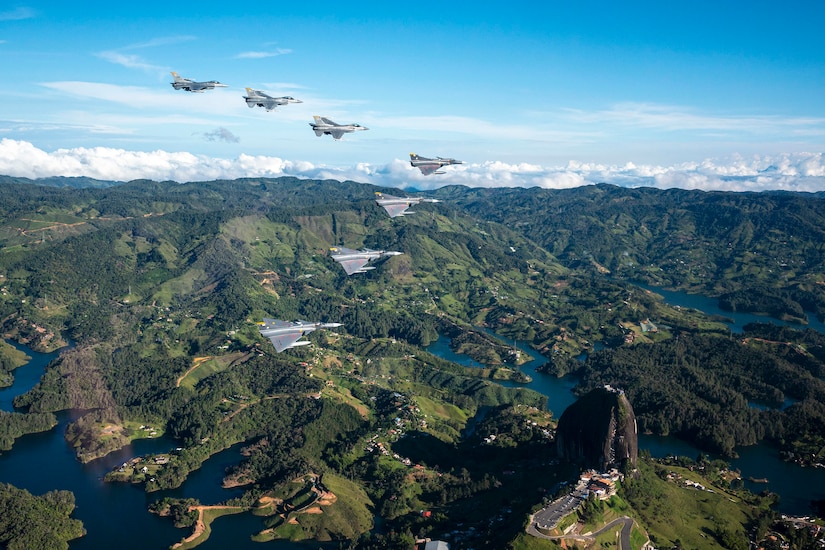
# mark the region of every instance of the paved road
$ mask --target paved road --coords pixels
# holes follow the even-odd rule
[[[630,534],[634,523],[633,519],[626,516],[623,516],[614,520],[595,532],[581,535],[567,535],[549,536],[539,532],[535,527],[536,523],[535,518],[530,522],[527,529],[528,534],[541,538],[555,540],[566,539],[584,541],[594,541],[600,535],[615,528],[616,525],[622,524],[622,528],[619,543],[619,550],[630,550]]]
[[[626,516],[619,517],[611,522],[598,531],[594,532],[589,536],[597,537],[605,532],[610,530],[620,523],[623,524],[620,537],[619,550],[631,550],[630,541],[630,536],[634,521],[630,518]]]

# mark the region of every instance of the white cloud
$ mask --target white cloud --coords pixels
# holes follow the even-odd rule
[[[160,66],[154,65],[145,61],[142,57],[134,54],[127,54],[116,51],[104,51],[96,54],[100,58],[110,62],[116,64],[129,68],[135,68],[153,72],[158,71],[163,71],[166,69]]]
[[[183,91],[173,91],[171,87],[162,89],[133,86],[126,86],[96,82],[72,81],[43,82],[42,87],[81,98],[100,100],[128,106],[136,110],[150,110],[155,113],[169,111],[203,113],[212,116],[216,113],[230,112],[241,104],[236,95],[220,89],[211,90],[202,94]],[[152,115],[142,116],[144,119]]]
[[[825,135],[825,118],[794,116],[785,117],[776,115],[717,115],[702,113],[688,107],[658,104],[640,103],[620,103],[608,109],[595,111],[565,110],[564,115],[569,121],[585,124],[601,124],[611,123],[624,127],[670,131],[681,131],[759,134],[780,131],[798,135]]]
[[[235,135],[229,130],[223,127],[219,127],[212,131],[208,132],[203,132],[201,135],[208,141],[222,141],[228,143],[236,143],[240,142],[240,138]]]
[[[152,72],[168,72],[169,68],[156,65],[144,60],[140,55],[132,54],[122,53],[126,51],[178,44],[197,39],[193,36],[189,35],[177,35],[175,36],[159,37],[143,42],[131,44],[123,47],[96,53],[96,56],[107,61],[129,68],[134,68]]]
[[[353,180],[392,187],[430,189],[450,184],[458,184],[476,187],[537,187],[558,189],[605,182],[620,186],[742,191],[786,190],[791,191],[825,191],[825,158],[822,153],[800,153],[712,159],[670,166],[639,165],[629,162],[619,166],[571,161],[564,166],[550,167],[527,163],[509,164],[498,161],[448,166],[443,175],[424,176],[405,160],[397,159],[381,166],[364,163],[342,167],[326,166],[268,156],[241,155],[233,159],[158,150],[145,152],[103,147],[62,149],[46,152],[25,141],[2,139],[0,143],[0,174],[33,178],[56,176],[86,176],[103,180],[126,181],[136,179],[171,180],[182,182],[249,177],[276,177],[286,175],[317,179]]]
[[[235,58],[240,59],[259,59],[273,57],[288,54],[292,52],[292,49],[278,48],[277,49],[268,51],[252,51],[242,52],[236,55]]]
[[[0,12],[0,21],[10,21],[23,20],[32,18],[36,16],[36,12],[32,9],[27,7],[18,7],[18,8],[11,10]]]

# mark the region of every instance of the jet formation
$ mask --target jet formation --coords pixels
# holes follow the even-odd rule
[[[308,341],[300,340],[303,336],[318,329],[341,327],[341,323],[332,323],[310,322],[301,320],[292,322],[267,318],[258,325],[260,334],[269,339],[278,353],[290,348],[310,345]],[[403,254],[402,252],[364,249],[358,250],[342,247],[330,248],[332,258],[343,267],[347,275],[366,272],[376,268],[368,263]],[[400,197],[377,193],[376,202],[384,208],[391,217],[401,216],[414,213],[407,210],[410,206],[424,202],[441,202],[436,199],[428,199],[413,197]],[[348,124],[340,124],[321,116],[314,116],[314,121],[310,125],[317,136],[330,135],[336,140],[340,140],[344,134],[369,129],[356,123]],[[249,108],[262,107],[267,111],[271,111],[282,105],[303,102],[290,96],[274,97],[264,92],[247,87],[244,99]],[[174,80],[171,84],[174,89],[199,93],[228,85],[215,81],[200,82],[181,77],[177,72],[171,72]],[[424,158],[411,153],[411,165],[419,168],[424,175],[435,173],[443,166],[451,164],[462,164],[459,160],[442,158],[432,159]]]
[[[407,210],[410,206],[425,202],[435,203],[440,202],[438,199],[429,199],[413,197],[399,197],[391,195],[386,195],[376,191],[376,202],[385,209],[391,218],[416,213]]]
[[[367,128],[355,123],[351,124],[338,124],[327,118],[315,115],[314,117],[314,123],[309,123],[317,136],[320,137],[324,135],[332,135],[333,139],[340,140],[345,133],[364,130],[369,130]]]
[[[259,327],[260,334],[270,339],[275,349],[278,353],[290,348],[309,345],[310,341],[297,341],[303,336],[320,328],[334,328],[342,326],[341,323],[326,323],[301,321],[289,322],[265,317]]]
[[[367,266],[366,264],[374,260],[379,260],[403,254],[402,252],[364,249],[358,250],[342,247],[334,247],[330,249],[331,253],[331,257],[343,267],[348,276],[357,273],[364,273],[369,270],[375,269],[375,266]]]
[[[290,103],[301,103],[303,102],[290,96],[274,97],[262,91],[252,89],[248,87],[246,88],[247,94],[244,98],[249,108],[262,107],[267,111],[271,111],[277,108],[275,107],[286,105]]]
[[[217,81],[208,81],[202,82],[194,81],[190,79],[181,77],[179,74],[173,71],[171,74],[175,80],[171,84],[175,90],[185,90],[191,92],[201,93],[207,90],[211,90],[217,87],[226,87],[228,86]]]
[[[410,153],[410,164],[414,167],[419,168],[423,175],[442,174],[446,172],[439,171],[443,166],[455,164],[463,164],[463,162],[450,158],[437,157],[436,159],[421,157],[415,153]]]

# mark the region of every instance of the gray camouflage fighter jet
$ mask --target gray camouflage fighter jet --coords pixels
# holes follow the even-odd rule
[[[276,109],[276,107],[286,105],[290,103],[302,103],[302,101],[289,96],[277,97],[273,97],[262,91],[252,89],[248,87],[246,88],[247,94],[244,98],[249,108],[262,107],[267,111],[271,111]]]
[[[414,197],[400,197],[383,194],[380,192],[376,192],[376,202],[385,209],[391,218],[416,213],[407,210],[410,206],[425,202],[436,203],[441,201],[437,199],[430,199]]]
[[[338,124],[325,117],[318,116],[314,116],[314,123],[309,123],[317,136],[328,135],[332,135],[333,139],[340,140],[345,133],[349,133],[354,131],[367,130],[369,129],[358,124],[348,124],[344,125]]]
[[[290,348],[309,345],[309,341],[297,341],[304,335],[320,328],[333,328],[341,326],[341,323],[315,323],[304,321],[289,322],[265,317],[259,327],[260,334],[270,339],[275,348],[278,353]]]
[[[410,153],[411,162],[411,166],[419,168],[423,175],[438,174],[443,174],[444,172],[438,170],[443,166],[455,164],[463,164],[463,162],[454,159],[438,157],[434,159],[423,157],[421,157],[415,153]]]
[[[331,253],[331,257],[343,267],[348,276],[357,273],[364,273],[369,270],[375,269],[375,266],[366,266],[367,263],[373,260],[379,260],[403,254],[402,252],[388,251],[379,251],[367,249],[355,250],[343,247],[334,247],[330,249]]]
[[[210,90],[219,87],[226,87],[228,86],[217,81],[198,82],[187,78],[180,77],[180,75],[173,71],[171,74],[175,80],[171,84],[175,90],[185,90],[191,92],[201,93],[205,90]]]

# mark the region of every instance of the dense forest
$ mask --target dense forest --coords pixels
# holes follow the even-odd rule
[[[535,189],[441,189],[438,193],[447,194],[474,215],[513,227],[545,248],[567,266],[596,264],[614,276],[629,280],[642,280],[654,285],[678,288],[720,298],[721,305],[729,309],[803,318],[806,311],[825,318],[825,299],[817,273],[825,259],[825,198],[820,194],[774,192],[758,193],[709,192],[675,189],[665,191],[649,188],[626,189],[603,184],[558,191]]]
[[[695,443],[711,452],[732,456],[736,447],[754,444],[766,438],[784,446],[786,450],[817,454],[825,443],[825,384],[822,358],[825,351],[825,335],[810,330],[804,331],[759,324],[747,326],[745,332],[735,338],[690,333],[653,345],[640,345],[593,352],[574,372],[581,376],[580,393],[607,384],[621,384],[633,405],[640,430],[664,435],[673,434]],[[792,403],[784,409],[787,399]]]
[[[75,507],[74,497],[70,491],[50,491],[41,496],[35,496],[30,493],[7,484],[0,484],[0,545],[10,550],[26,550],[34,548],[54,550],[64,550],[69,547],[68,541],[81,537],[85,533],[82,523],[78,520],[69,518]]]
[[[0,445],[8,449],[20,435],[48,428],[56,412],[69,409],[86,411],[71,422],[65,435],[81,461],[92,460],[152,431],[176,438],[182,448],[144,472],[137,468],[112,473],[108,479],[140,483],[148,491],[177,487],[210,456],[240,442],[244,458],[228,470],[225,483],[246,489],[238,504],[271,515],[263,537],[351,539],[360,548],[406,546],[410,538],[444,532],[460,521],[466,545],[504,545],[517,535],[522,517],[571,471],[563,464],[545,467],[553,458],[554,404],[533,390],[494,381],[504,376],[517,381],[519,359],[508,343],[516,339],[547,355],[552,373],[577,372],[580,392],[608,383],[625,388],[643,431],[675,434],[715,452],[733,455],[736,447],[772,439],[792,458],[819,452],[825,441],[825,354],[819,333],[759,325],[733,337],[725,323],[696,311],[671,307],[626,281],[639,280],[718,296],[724,307],[802,320],[808,312],[825,313],[820,197],[783,194],[746,195],[623,189],[600,185],[566,191],[444,188],[432,193],[444,202],[421,205],[416,215],[391,220],[374,201],[374,191],[400,192],[357,183],[279,178],[190,183],[45,181],[0,178],[5,200],[0,205],[0,329],[5,336],[48,350],[73,340],[33,389],[13,400],[21,412],[0,414]],[[311,345],[277,354],[255,324],[265,317],[342,323],[342,328],[309,334]],[[367,273],[349,277],[328,255],[332,245],[404,251]],[[279,519],[315,502],[319,488],[304,477],[321,476],[340,493],[338,502],[299,529]],[[490,366],[486,369],[465,368],[425,352],[441,333],[452,338],[454,348]],[[373,512],[383,517],[392,532],[366,534]],[[502,529],[492,517],[520,518]],[[655,333],[641,328],[652,319],[660,327]],[[14,376],[4,361],[0,376]]]

